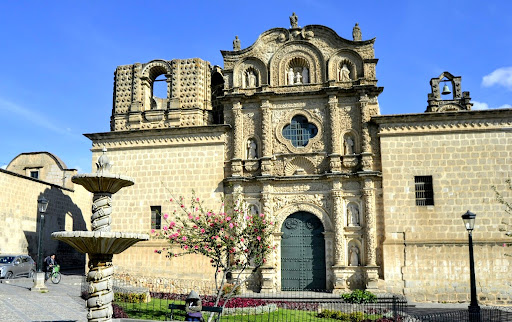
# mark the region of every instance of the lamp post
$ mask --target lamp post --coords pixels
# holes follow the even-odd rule
[[[472,232],[474,228],[476,214],[472,213],[468,210],[462,217],[465,227],[468,232],[469,245],[470,267],[470,277],[471,297],[471,301],[469,307],[469,315],[470,321],[480,321],[480,308],[478,304],[476,292],[476,285],[474,264],[473,245],[472,236]]]
[[[44,272],[42,272],[43,258],[43,249],[42,245],[43,241],[44,217],[49,202],[43,195],[37,200],[38,206],[38,212],[41,214],[40,221],[38,239],[38,247],[37,256],[38,254],[37,263],[37,271],[36,275],[34,279],[34,286],[30,289],[33,291],[39,291],[43,292],[48,291],[44,283],[45,279]]]

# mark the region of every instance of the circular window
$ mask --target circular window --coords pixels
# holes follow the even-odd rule
[[[313,124],[308,122],[307,118],[301,115],[297,115],[292,118],[291,123],[285,126],[282,131],[283,137],[291,141],[292,145],[295,147],[304,147],[308,144],[309,140],[313,138],[317,135],[318,131],[317,127]]]

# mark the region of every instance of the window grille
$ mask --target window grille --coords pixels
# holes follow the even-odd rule
[[[151,229],[161,229],[161,206],[151,206]]]
[[[415,184],[416,206],[425,206],[434,205],[434,198],[433,185],[432,176],[414,176]]]
[[[291,123],[283,128],[283,137],[291,141],[292,145],[295,147],[305,147],[308,143],[311,138],[315,137],[318,131],[317,127],[313,124],[308,122],[306,117],[299,115],[292,117]]]

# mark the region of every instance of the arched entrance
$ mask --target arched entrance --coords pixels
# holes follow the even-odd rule
[[[322,222],[313,214],[306,212],[296,212],[285,219],[282,226],[281,231],[283,233],[281,241],[281,287],[283,291],[290,290],[325,290],[326,288],[325,242],[323,233],[324,229]]]

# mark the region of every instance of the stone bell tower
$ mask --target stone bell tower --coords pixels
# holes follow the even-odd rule
[[[472,103],[470,103],[471,98],[468,91],[462,92],[461,89],[461,76],[454,76],[450,73],[445,71],[438,78],[432,78],[430,82],[432,91],[428,95],[428,106],[425,112],[443,112],[452,111],[471,110]],[[442,95],[448,95],[446,99],[442,99]],[[444,84],[442,90],[440,90],[440,84]],[[452,89],[450,91],[450,86],[447,85],[450,84]]]

